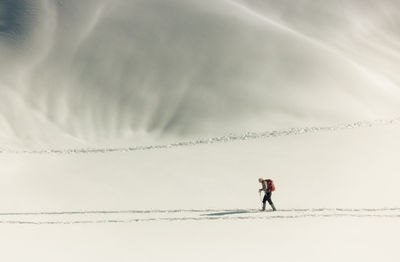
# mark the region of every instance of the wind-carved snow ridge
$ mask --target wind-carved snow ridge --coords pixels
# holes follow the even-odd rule
[[[362,121],[344,124],[330,126],[312,127],[293,128],[282,130],[276,130],[261,132],[247,132],[243,134],[231,134],[223,136],[187,141],[183,141],[169,144],[142,146],[135,146],[124,148],[89,148],[67,149],[32,150],[0,150],[0,153],[29,154],[64,154],[87,153],[104,153],[127,152],[146,150],[168,149],[169,148],[193,146],[238,141],[257,139],[271,138],[285,136],[291,136],[298,135],[321,132],[334,132],[348,129],[372,127],[377,126],[388,125],[400,122],[400,116],[399,118],[368,121]]]
[[[346,122],[364,119],[391,118],[398,116],[400,100],[400,48],[400,7],[397,0],[300,1],[248,0],[99,0],[77,1],[47,0],[0,0],[0,136],[0,150],[60,151],[64,152],[113,151],[115,147],[138,146],[128,150],[138,150],[169,147],[171,145],[157,145],[201,137],[210,139],[172,144],[198,144],[240,139],[231,136],[252,137],[254,133],[212,138],[226,134],[239,134],[245,131],[258,131],[311,125],[318,126],[340,120]]]
[[[178,210],[133,210],[111,211],[81,211],[49,212],[15,213],[0,213],[0,224],[23,224],[40,225],[63,224],[93,224],[116,223],[150,222],[169,221],[190,221],[213,220],[238,220],[261,219],[267,220],[274,219],[290,219],[313,218],[342,218],[346,217],[355,218],[387,218],[400,219],[400,208],[313,208],[311,209],[284,209],[273,212],[261,212],[255,209],[230,209]]]

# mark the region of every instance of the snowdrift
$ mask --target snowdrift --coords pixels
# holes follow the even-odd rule
[[[397,117],[400,103],[399,68],[400,8],[396,1],[337,1],[330,3],[323,1],[284,1],[232,0],[222,1],[162,0],[96,1],[17,0],[0,2],[0,133],[0,149],[36,149],[110,146],[147,144],[201,137],[311,125],[344,123],[350,121]]]

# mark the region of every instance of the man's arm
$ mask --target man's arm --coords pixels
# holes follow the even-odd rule
[[[263,191],[267,192],[268,187],[266,182],[264,180],[262,183],[262,187],[263,188],[259,189],[259,192]]]

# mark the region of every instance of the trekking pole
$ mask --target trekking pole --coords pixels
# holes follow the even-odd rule
[[[259,195],[261,204],[261,208],[262,208],[262,204],[261,191],[259,191]]]

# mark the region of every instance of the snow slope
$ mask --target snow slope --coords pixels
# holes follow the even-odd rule
[[[330,132],[319,132],[300,135],[249,140],[224,143],[127,152],[76,154],[0,154],[0,162],[4,187],[0,194],[0,205],[3,212],[71,211],[82,210],[221,209],[253,208],[259,206],[258,186],[257,177],[271,177],[276,181],[277,191],[274,196],[278,207],[286,209],[297,208],[371,208],[396,207],[400,201],[397,187],[399,164],[398,159],[400,123],[393,123],[392,125],[368,127]]]
[[[63,154],[1,154],[2,178],[0,225],[0,243],[3,248],[0,258],[10,261],[195,261],[246,261],[266,258],[276,261],[399,261],[397,238],[400,231],[399,222],[398,163],[400,124],[346,130],[187,147],[119,153]],[[279,211],[258,213],[259,201],[257,180],[260,175],[274,178],[278,189],[272,196]]]
[[[84,0],[0,0],[0,231],[1,261],[250,261],[262,259],[281,261],[398,261],[399,210],[400,132],[399,27],[400,14],[398,0],[341,0],[328,2],[320,0],[279,1],[241,0]],[[259,213],[258,177],[274,178],[277,190],[272,197],[279,211]]]
[[[397,1],[336,1],[328,4],[317,0],[288,1],[188,0],[90,0],[86,1],[36,0],[0,1],[0,143],[0,149],[34,149],[111,146],[122,146],[177,141],[205,136],[220,136],[231,132],[238,133],[315,125],[326,125],[363,120],[398,117],[400,100],[398,72],[399,64],[399,6]]]
[[[399,233],[399,201],[398,187],[400,124],[383,125],[330,132],[317,132],[299,135],[154,150],[108,153],[66,154],[38,154],[0,153],[3,187],[0,193],[0,243],[3,248],[0,258],[10,261],[195,261],[233,261],[256,260],[264,257],[276,261],[377,261],[398,261],[399,257],[396,239]],[[259,213],[258,180],[260,176],[273,178],[278,188],[272,197],[279,211]]]

